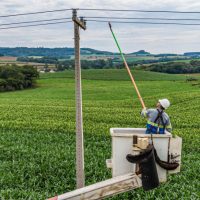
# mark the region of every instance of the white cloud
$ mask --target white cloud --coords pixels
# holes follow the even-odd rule
[[[157,25],[120,24],[113,24],[113,28],[120,42],[124,52],[130,52],[142,49],[155,53],[164,52],[176,52],[178,53],[188,51],[200,51],[198,43],[199,35],[199,27],[189,26]],[[74,1],[64,0],[1,0],[0,5],[1,15],[32,12],[68,8],[100,8],[123,9],[163,10],[199,11],[200,11],[200,2],[193,0],[164,0],[154,0],[152,1],[142,0],[78,0]],[[27,46],[31,47],[42,46],[53,47],[62,46],[73,46],[73,28],[72,24],[44,26],[7,30],[0,30],[0,46]],[[85,32],[81,31],[81,45],[85,47],[89,47],[104,50],[117,51],[116,47],[113,40],[107,24],[103,23],[87,22],[87,29]],[[135,17],[155,17],[184,18],[200,18],[200,14],[180,14],[158,13],[136,13],[126,12],[122,13],[118,12],[77,11],[81,16],[112,16]],[[64,11],[66,12],[49,13],[38,15],[32,15],[4,18],[0,18],[0,23],[5,23],[34,20],[47,19],[66,17],[71,17],[71,11]],[[200,23],[200,21],[196,21],[196,23]]]

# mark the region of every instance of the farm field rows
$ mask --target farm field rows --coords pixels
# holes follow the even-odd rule
[[[42,199],[73,190],[75,185],[75,97],[73,71],[51,74],[43,74],[38,81],[38,88],[14,92],[0,93],[0,189],[0,199],[4,200],[17,199]],[[129,199],[200,199],[200,167],[199,155],[200,151],[199,147],[200,135],[200,89],[199,85],[192,86],[190,82],[185,82],[185,76],[181,76],[171,75],[149,72],[136,71],[135,74],[138,85],[145,102],[148,107],[153,107],[158,99],[166,97],[170,99],[172,105],[167,112],[170,116],[174,130],[173,133],[183,138],[182,165],[181,173],[169,176],[167,184],[161,184],[159,188],[148,192],[139,189],[109,198],[113,200]],[[86,185],[107,179],[111,177],[111,171],[106,168],[105,160],[111,157],[111,137],[108,130],[113,127],[145,127],[145,119],[140,118],[140,114],[141,107],[129,78],[125,71],[121,70],[83,70],[82,76],[83,78],[83,109],[84,131],[85,161]]]

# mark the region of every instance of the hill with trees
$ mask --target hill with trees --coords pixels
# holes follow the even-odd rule
[[[74,55],[74,48],[66,48],[68,47],[62,48],[45,48],[41,47],[35,48],[21,47],[11,48],[5,47],[1,47],[0,50],[0,54],[8,56],[22,57],[31,56],[48,56],[60,58],[69,56]],[[110,55],[114,54],[114,53],[106,51],[101,51],[89,48],[81,48],[81,54],[89,55],[96,54]]]

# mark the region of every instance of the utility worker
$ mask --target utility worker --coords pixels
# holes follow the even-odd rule
[[[172,128],[169,117],[164,111],[166,109],[170,106],[170,103],[168,99],[160,99],[162,100],[158,100],[158,102],[156,105],[156,109],[143,109],[141,113],[142,116],[147,118],[148,119],[147,124],[147,128],[146,133],[149,134],[163,134],[165,133],[165,129],[170,132],[172,131]]]

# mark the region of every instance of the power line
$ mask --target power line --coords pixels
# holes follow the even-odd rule
[[[52,10],[42,11],[34,12],[24,13],[20,13],[8,15],[4,15],[0,16],[2,18],[10,17],[17,16],[30,15],[41,14],[46,13],[59,12],[68,11],[73,9],[60,9],[58,10]]]
[[[97,9],[83,8],[79,8],[79,10],[92,11],[106,11],[117,12],[115,11],[119,12],[117,11],[122,12],[137,12],[152,13],[181,13],[179,14],[183,13],[188,14],[186,13],[191,14],[200,14],[200,11],[177,11],[161,10],[139,10],[133,9],[135,10],[130,10],[114,9]]]
[[[90,16],[86,17],[85,16],[82,18],[93,19],[126,19],[130,20],[128,19],[141,20],[156,20],[177,21],[185,21],[189,20],[191,21],[196,20],[194,21],[199,21],[200,19],[188,19],[184,18],[184,19],[177,18],[173,19],[169,18],[136,18],[132,17],[134,18],[124,17],[94,17]],[[41,22],[55,21],[60,20],[64,20],[71,19],[71,17],[69,18],[58,18],[42,20],[26,21],[18,22],[14,22],[10,23],[0,24],[0,26],[6,26],[20,24],[34,23]]]
[[[193,24],[185,23],[173,23],[157,22],[151,22],[137,21],[133,22],[135,21],[118,21],[102,20],[85,20],[88,21],[95,22],[106,23],[110,22],[112,23],[116,23],[133,24],[153,24],[157,25],[155,24],[162,25],[178,25],[193,26],[191,25],[195,26],[199,26],[200,24],[194,23],[196,24],[192,23]],[[49,25],[57,24],[68,23],[72,21],[62,21],[60,22],[45,23],[39,24],[32,24],[20,26],[16,26],[6,27],[0,28],[0,30],[9,29],[21,28],[28,27],[36,26]],[[58,19],[43,20],[33,21],[17,23],[12,23],[6,25],[19,24],[24,23],[39,22],[46,21],[61,20],[62,18]],[[0,24],[1,27],[3,25],[1,24]],[[69,18],[65,18],[63,19],[67,19]]]
[[[110,22],[112,23],[116,23],[133,24],[153,24],[157,25],[155,24],[162,25],[178,25],[193,26],[191,25],[196,26],[200,25],[200,24],[194,23],[196,24],[182,23],[172,23],[156,22],[151,22],[137,21],[133,22],[135,21],[117,21],[95,20],[85,20],[88,21],[95,22],[106,23]],[[36,26],[49,25],[57,24],[68,23],[72,21],[62,21],[60,22],[45,23],[39,24],[31,24],[27,25],[17,26],[6,27],[0,28],[0,30],[11,29],[20,28]],[[39,19],[38,22],[40,21]]]
[[[50,21],[63,20],[72,19],[70,18],[57,18],[55,19],[41,20],[30,21],[16,22],[4,24],[0,24],[0,26],[4,26],[11,25],[19,24],[34,23],[41,22]]]
[[[60,22],[54,22],[50,23],[36,24],[28,25],[20,26],[16,26],[10,27],[0,28],[0,30],[7,29],[13,29],[17,28],[30,27],[35,26],[50,25],[55,24],[68,23],[72,21],[62,21]]]
[[[200,19],[182,19],[178,18],[174,19],[166,18],[137,18],[121,17],[90,17],[92,16],[85,17],[85,16],[82,18],[93,19],[128,19],[143,20],[170,20],[174,21],[178,20],[176,21],[182,20],[180,21],[192,20],[199,21]],[[18,24],[33,23],[42,22],[51,21],[62,20],[71,19],[71,17],[67,18],[56,18],[52,19],[40,20],[28,21],[16,22],[1,24],[0,25],[1,26],[13,25]]]
[[[190,26],[195,25],[195,26],[200,25],[200,24],[196,24],[182,23],[169,23],[165,22],[167,23],[161,22],[146,22],[138,21],[140,22],[126,21],[112,21],[106,20],[108,21],[104,20],[87,20],[85,21],[98,22],[109,23],[107,22],[116,23],[121,23],[130,24],[128,23],[133,24],[158,24],[162,25],[160,24],[167,25],[184,25],[188,26],[186,25]]]
[[[199,21],[200,19],[196,18],[197,19],[191,18],[181,18],[183,19],[179,18],[150,18],[152,17],[148,18],[144,18],[130,17],[103,17],[99,16],[101,17],[84,16],[84,18],[93,19],[127,19],[142,20],[161,20],[166,21],[164,20],[169,21],[167,20],[172,21],[189,21],[187,20],[192,21]]]
[[[89,19],[127,19],[142,20],[170,20],[174,21],[179,20],[177,21],[182,20],[180,21],[187,20],[192,20],[199,21],[200,19],[178,19],[162,18],[135,18],[119,17],[84,17],[82,18]],[[31,23],[44,22],[52,21],[63,20],[72,19],[70,18],[56,18],[52,19],[40,20],[28,21],[16,22],[10,23],[0,24],[0,26],[6,26],[10,25],[23,24]],[[89,20],[87,21],[91,21],[93,20]]]
[[[160,10],[147,10],[127,9],[121,10],[123,9],[101,9],[95,8],[97,9],[85,8],[74,8],[74,9],[82,11],[102,11],[119,12],[135,12],[152,13],[174,13],[183,14],[181,13],[190,14],[200,14],[200,11],[178,11]],[[32,12],[24,13],[20,13],[5,15],[1,15],[0,18],[12,17],[16,16],[31,15],[41,14],[46,13],[61,12],[66,11],[73,10],[73,8],[68,8],[70,9],[60,9],[50,10],[42,11]]]

